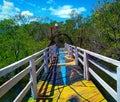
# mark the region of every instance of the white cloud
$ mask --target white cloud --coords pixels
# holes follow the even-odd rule
[[[43,8],[40,10],[45,11],[47,10],[47,8]]]
[[[54,0],[49,0],[45,3],[50,4],[54,3]]]
[[[33,12],[32,14],[31,12],[27,10],[28,11],[24,11],[20,14],[23,16],[33,16]]]
[[[23,1],[30,6],[35,7],[36,7],[36,5],[32,3],[28,2],[27,2]]]
[[[70,18],[70,14],[72,10],[75,10],[78,14],[82,14],[81,13],[86,11],[87,10],[83,7],[78,8],[74,8],[70,5],[65,5],[60,7],[59,7],[56,9],[55,9],[52,7],[49,8],[50,12],[51,10],[51,15],[53,15],[57,16],[61,18]]]
[[[6,18],[6,19],[10,17],[12,17],[20,13],[21,10],[19,8],[15,7],[13,2],[9,2],[5,0],[3,0],[3,5],[0,5],[0,20],[2,20]],[[33,13],[29,12],[31,11],[25,10],[27,11],[23,11],[22,10],[21,15],[28,16],[33,16]]]
[[[0,5],[0,20],[2,20],[6,18],[9,18],[10,16],[14,16],[20,12],[20,9],[14,6],[13,2],[9,2],[5,0],[3,0],[3,5]]]
[[[39,20],[36,18],[31,18],[29,22],[29,23],[35,21],[37,22]]]
[[[55,5],[53,6],[58,6],[56,2],[53,0],[49,0],[45,3],[52,5],[52,6]]]

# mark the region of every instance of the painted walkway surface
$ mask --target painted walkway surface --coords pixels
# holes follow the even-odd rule
[[[59,58],[58,62],[61,62],[57,64],[59,65],[57,67],[54,63],[52,66],[49,73],[48,74],[44,74],[39,81],[38,84],[37,88],[38,92],[38,98],[39,99],[35,100],[31,98],[27,101],[30,102],[108,102],[105,99],[93,83],[92,81],[88,81],[83,79],[83,74],[82,69],[78,66],[73,65],[75,64],[75,63],[74,59],[71,58],[66,55],[67,62],[70,62],[68,63],[64,62],[64,58],[63,60],[62,58],[63,62],[59,60],[61,60],[61,58]],[[63,66],[66,64],[67,64],[67,66]],[[60,56],[64,57],[61,55],[60,55]],[[62,66],[60,65],[63,64]]]

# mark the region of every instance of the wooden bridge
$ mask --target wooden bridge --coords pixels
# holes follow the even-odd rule
[[[27,75],[29,75],[29,79],[27,84],[17,96],[14,100],[14,102],[21,102],[28,92],[30,89],[31,91],[31,98],[29,98],[28,102],[107,102],[107,101],[103,95],[101,94],[99,90],[91,80],[91,77],[93,77],[117,102],[120,102],[120,61],[115,60],[101,55],[72,45],[66,44],[64,49],[60,49],[58,53],[57,48],[57,46],[55,45],[46,48],[32,55],[21,60],[1,69],[0,70],[0,77],[3,77],[7,75],[7,74],[19,69],[19,68],[24,65],[28,65],[18,73],[11,78],[5,82],[0,86],[0,98],[4,95],[14,86]],[[108,76],[116,82],[116,87],[114,90],[111,85],[105,81],[104,82],[104,75]],[[111,65],[115,67],[115,68],[116,69],[112,70],[110,68],[106,67],[106,63]],[[95,68],[102,71],[103,75],[103,76],[99,75],[96,71]]]

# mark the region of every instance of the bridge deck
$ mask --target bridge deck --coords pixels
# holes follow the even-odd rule
[[[39,99],[35,100],[31,98],[27,101],[30,102],[107,102],[106,100],[93,83],[92,81],[88,81],[83,79],[83,74],[82,70],[79,66],[75,66],[75,62],[73,58],[71,61],[67,55],[67,62],[70,62],[68,63],[63,63],[62,65],[66,65],[67,66],[62,66],[59,63],[58,65],[54,64],[51,66],[50,71],[49,73],[43,75],[39,81],[38,84],[37,88],[38,92],[38,98]]]

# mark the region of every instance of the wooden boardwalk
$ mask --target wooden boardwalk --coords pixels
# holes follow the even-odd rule
[[[93,83],[92,81],[88,81],[83,79],[83,74],[82,70],[79,66],[75,66],[75,60],[71,58],[70,58],[67,54],[66,59],[68,63],[64,63],[60,64],[56,62],[50,67],[50,69],[49,73],[43,75],[39,81],[37,86],[38,96],[37,100],[35,100],[31,98],[27,101],[30,102],[107,102],[106,100],[100,92]],[[65,72],[64,74],[62,69],[61,71],[61,69],[64,64],[66,74]]]
[[[26,81],[24,86],[21,90],[16,96],[16,94],[15,90],[15,95],[12,100],[12,102],[22,102],[22,100],[26,99],[28,94],[29,90],[31,91],[30,93],[32,98],[29,98],[28,102],[100,102],[104,101],[105,102],[107,101],[99,91],[93,83],[92,81],[87,81],[91,79],[90,78],[89,76],[91,76],[96,79],[99,85],[107,91],[109,95],[113,96],[111,97],[109,96],[104,93],[106,98],[110,101],[114,102],[115,101],[120,102],[120,61],[109,58],[82,48],[65,43],[65,48],[64,48],[57,50],[57,46],[53,45],[42,50],[36,53],[9,65],[5,67],[0,69],[0,78],[2,78],[6,77],[9,73],[13,73],[16,71],[21,70],[20,72],[14,75],[9,79],[4,82],[3,83],[0,87],[0,97],[4,98],[8,91],[10,94],[13,87],[24,78],[30,79]],[[55,59],[56,52],[57,54],[59,50],[59,57],[58,55],[59,60],[57,60],[57,56]],[[109,64],[114,67],[113,68],[109,66]],[[111,82],[113,83],[109,83],[108,80]],[[99,73],[96,71],[98,69]],[[68,53],[69,55],[66,54]],[[81,66],[76,66],[79,65]],[[108,77],[103,77],[106,76]],[[115,89],[112,88],[114,87]]]

